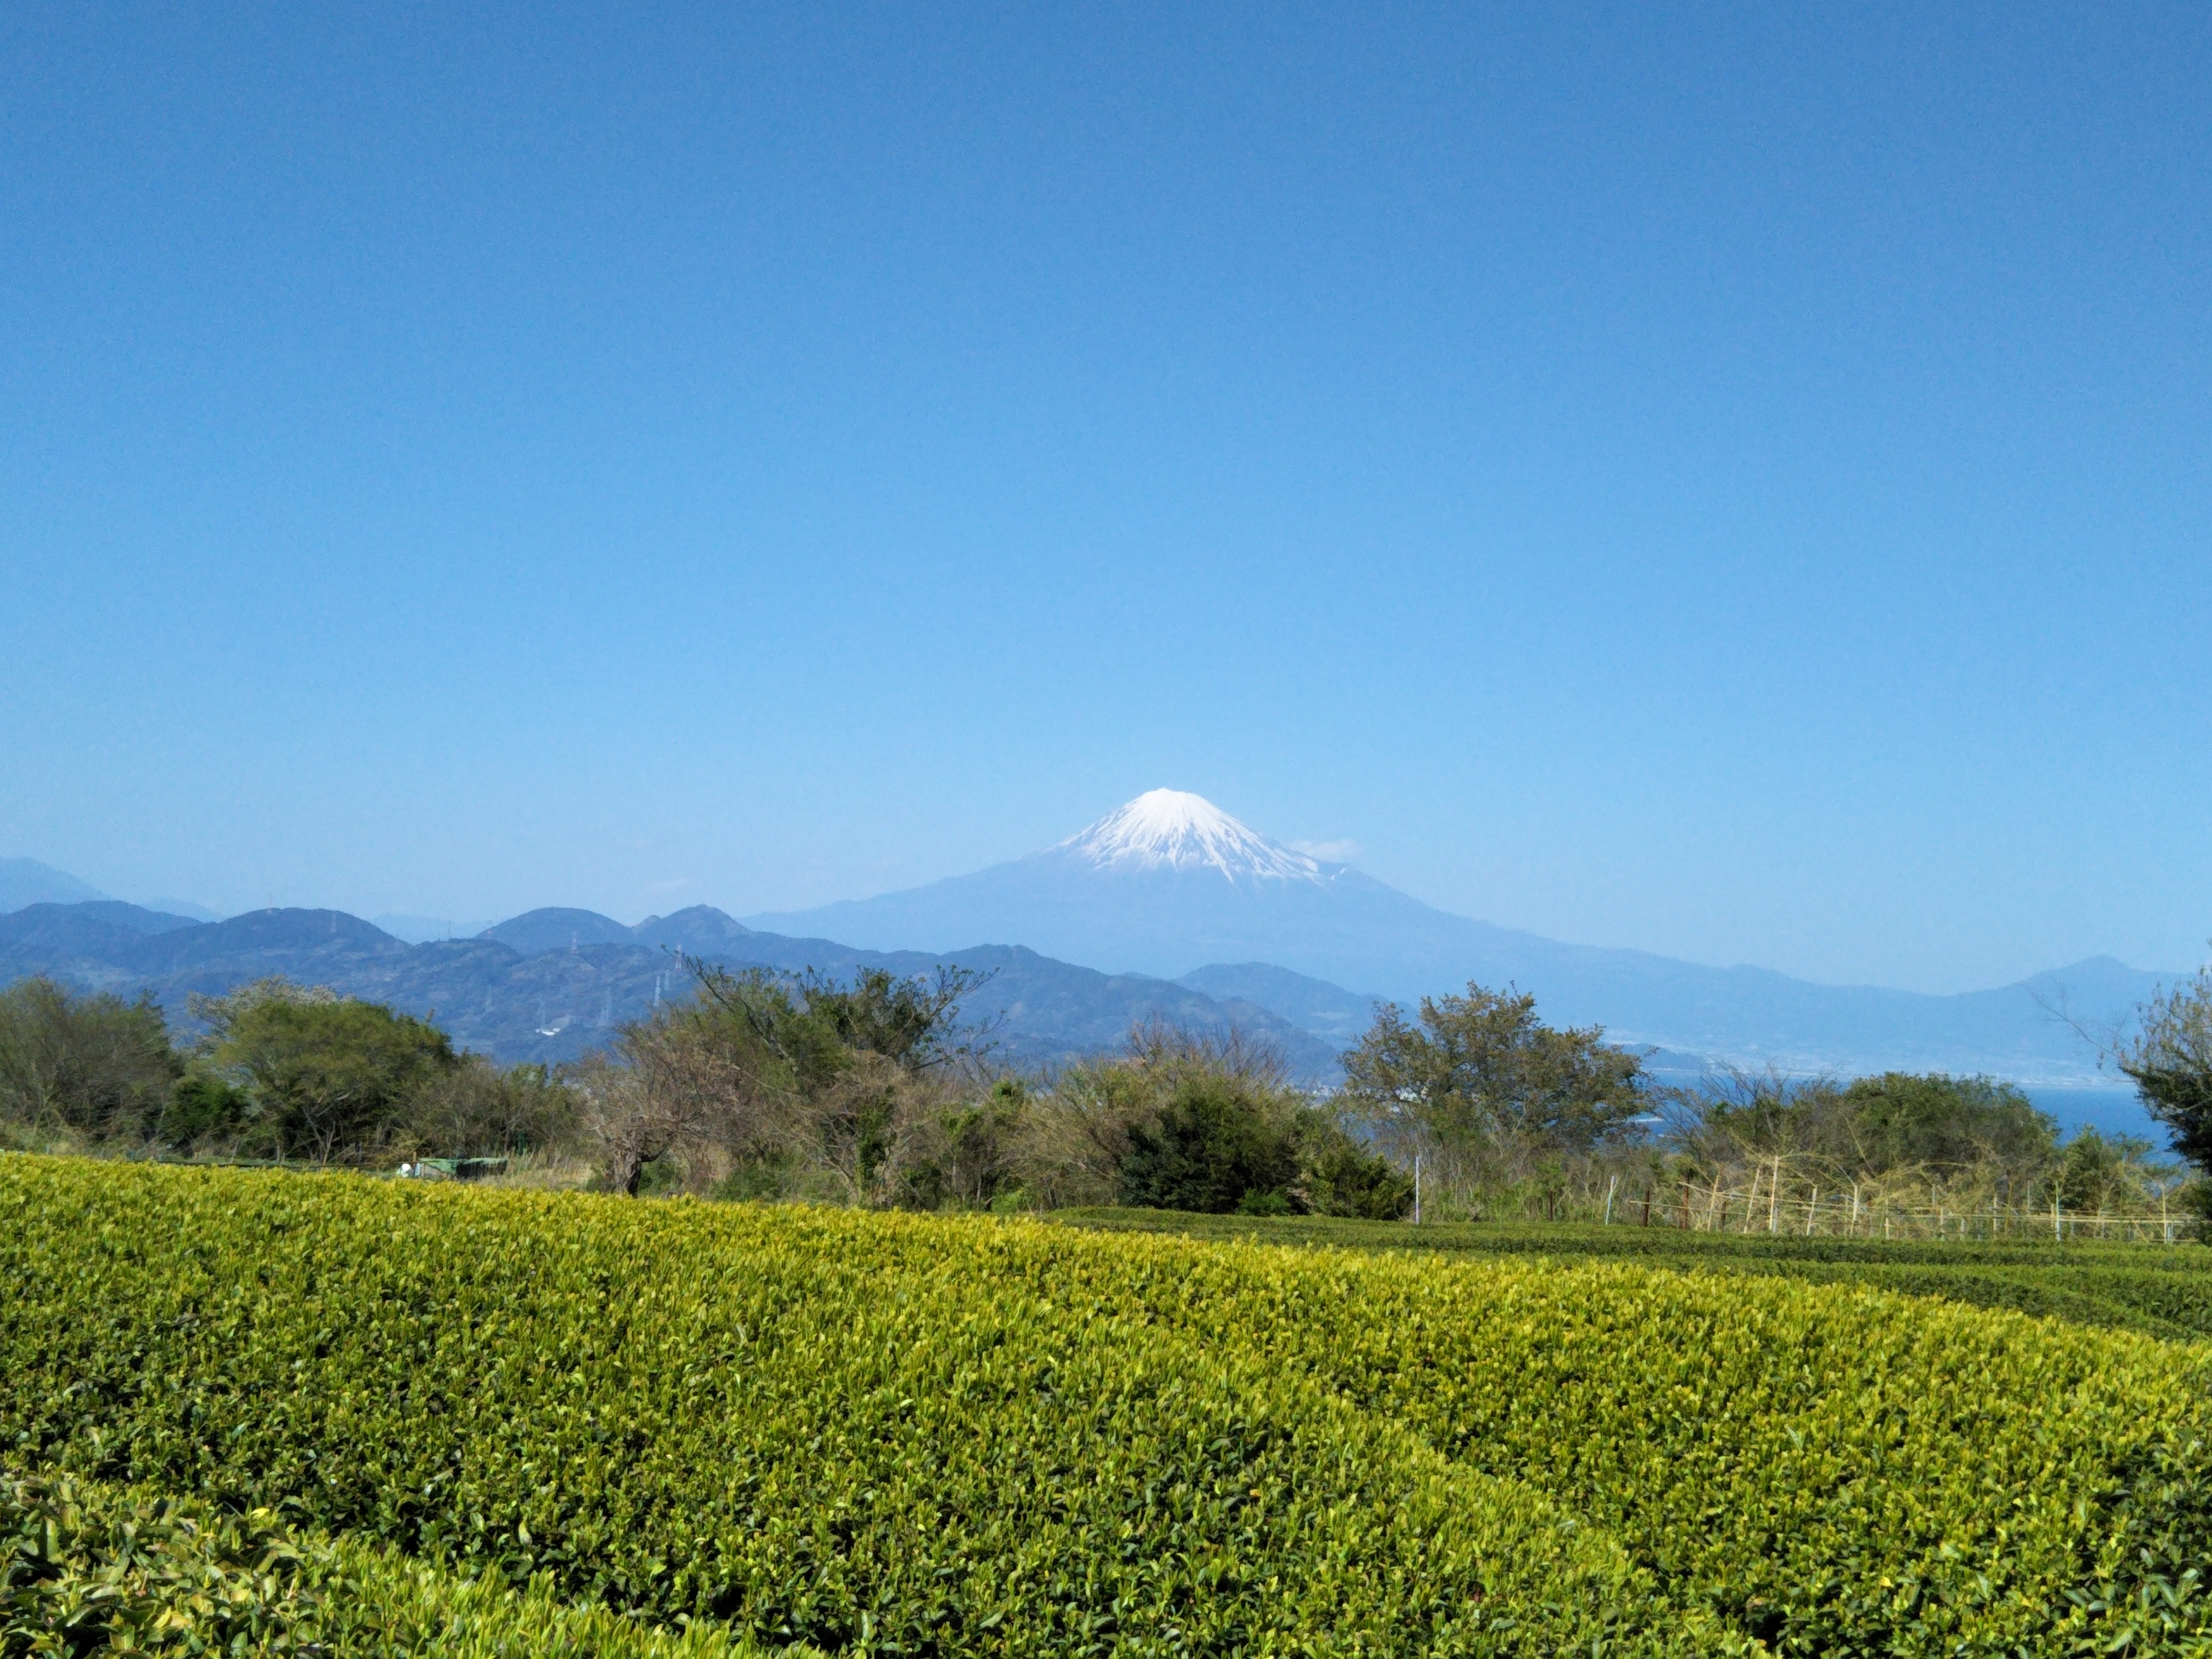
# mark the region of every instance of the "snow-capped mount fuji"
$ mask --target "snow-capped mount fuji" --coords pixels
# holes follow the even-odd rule
[[[1362,907],[1346,893],[1382,895],[1419,911],[1425,908],[1352,870],[1297,851],[1249,827],[1200,795],[1168,789],[1148,791],[1048,848],[992,868],[906,891],[757,920],[772,931],[788,918],[828,937],[852,941],[902,940],[891,949],[953,950],[1013,939],[1044,954],[1106,969],[1165,977],[1210,963],[1262,958],[1316,971],[1310,963],[1323,959],[1342,969],[1342,952],[1311,948],[1340,935]]]
[[[1766,1060],[1852,1073],[1893,1067],[1974,1073],[2047,1083],[2096,1081],[2094,1053],[2043,1009],[2058,986],[2090,1018],[2124,1017],[2164,978],[2103,957],[2014,986],[1952,996],[1810,983],[1756,967],[1711,968],[1638,951],[1573,945],[1443,912],[1346,865],[1316,859],[1268,838],[1194,793],[1151,790],[1049,848],[986,870],[877,897],[745,919],[756,927],[879,951],[957,951],[983,945],[1016,945],[1102,970],[1182,979],[1212,994],[1265,1003],[1258,963],[1401,1002],[1462,988],[1469,981],[1534,992],[1543,1016],[1555,1023],[1602,1024],[1619,1040],[1756,1064]]]
[[[1148,791],[1054,847],[1045,856],[1069,853],[1101,871],[1116,873],[1210,871],[1231,882],[1299,881],[1321,883],[1325,880],[1320,863],[1254,830],[1197,794],[1163,788]]]

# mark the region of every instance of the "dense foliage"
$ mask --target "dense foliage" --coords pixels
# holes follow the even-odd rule
[[[1394,1004],[1380,1006],[1372,1026],[1344,1057],[1346,1098],[1406,1156],[1423,1150],[1462,1185],[1492,1184],[1524,1170],[1533,1158],[1585,1153],[1622,1138],[1645,1108],[1638,1057],[1606,1042],[1600,1028],[1554,1029],[1536,1018],[1534,996],[1513,991],[1495,992],[1471,983],[1464,994],[1424,998],[1411,1021]]]
[[[254,1143],[272,1156],[329,1162],[336,1156],[380,1150],[415,1099],[460,1064],[447,1035],[432,1024],[378,1004],[265,985],[201,1002],[213,1023],[207,1052],[213,1068],[237,1079],[247,1099],[245,1119]]]
[[[2212,1339],[2212,1253],[2191,1244],[2054,1243],[2047,1237],[1896,1241],[1824,1235],[1708,1232],[1656,1225],[1488,1222],[1376,1225],[1325,1217],[1202,1216],[1150,1210],[1079,1207],[1055,1212],[1054,1221],[1082,1227],[1122,1231],[1168,1232],[1199,1238],[1459,1257],[1548,1257],[1567,1261],[1607,1260],[1705,1273],[1768,1275],[1883,1290],[2133,1331],[2170,1340]]]
[[[342,1659],[387,1659],[396,1653],[442,1659],[753,1659],[761,1650],[711,1626],[667,1635],[597,1609],[562,1607],[544,1580],[517,1589],[497,1579],[459,1579],[370,1545],[293,1534],[267,1509],[243,1514],[172,1496],[145,1494],[66,1477],[0,1480],[0,1656],[83,1655],[109,1652],[189,1656],[227,1653]]]
[[[307,1525],[663,1620],[690,1612],[773,1641],[913,1652],[1727,1652],[1966,1654],[2180,1651],[2205,1613],[2192,1571],[2207,1553],[2206,1364],[2194,1350],[1940,1304],[1773,1279],[1245,1249],[994,1222],[600,1200],[15,1158],[0,1161],[0,1275],[22,1291],[0,1306],[0,1443],[20,1464],[192,1493],[228,1509],[277,1508]]]
[[[580,1069],[579,1085],[604,1164],[605,1185],[635,1196],[650,1164],[670,1159],[695,1191],[726,1184],[748,1195],[793,1195],[879,1206],[902,1201],[939,1176],[934,1163],[946,1114],[961,1097],[948,1075],[970,1052],[958,1021],[959,1000],[979,981],[969,971],[942,968],[933,978],[901,978],[881,969],[862,969],[849,981],[757,969],[734,972],[691,960],[696,994],[624,1028],[611,1052],[591,1057]]]
[[[454,1054],[447,1036],[431,1023],[321,988],[269,979],[191,1001],[205,1034],[186,1048],[175,1044],[158,1005],[71,990],[33,978],[0,993],[0,1133],[20,1143],[122,1152],[338,1164],[388,1164],[416,1157],[503,1156],[572,1140],[577,1112],[571,1093],[541,1066],[500,1069],[481,1056]]]
[[[171,1048],[161,1011],[148,1000],[127,1002],[110,994],[76,994],[48,980],[23,979],[0,994],[0,1123],[71,1131],[92,1138],[142,1134],[158,1121],[184,1066]]]
[[[875,1208],[1009,1210],[1116,1204],[1186,1211],[1397,1218],[1426,1204],[1426,1218],[1637,1219],[1690,1231],[1891,1236],[2185,1237],[2196,1229],[2212,1188],[2132,1138],[2084,1131],[2066,1142],[2016,1087],[1987,1079],[1892,1073],[1850,1081],[1722,1070],[1693,1089],[1660,1088],[1598,1029],[1553,1030],[1526,994],[1484,989],[1424,1000],[1414,1017],[1387,1006],[1346,1059],[1346,1086],[1327,1101],[1293,1085],[1275,1054],[1243,1041],[1141,1026],[1121,1050],[1025,1077],[994,1068],[988,1036],[959,1018],[976,976],[953,969],[911,980],[874,968],[846,977],[729,969],[692,961],[693,994],[623,1029],[613,1047],[556,1073],[461,1054],[430,1020],[277,979],[190,1000],[204,1035],[175,1047],[158,1006],[27,980],[0,996],[0,1143],[27,1149],[427,1169],[475,1174],[534,1156],[537,1178],[629,1193],[798,1200]],[[2124,1062],[2186,1151],[2206,1044],[2202,984],[2154,1002]]]
[[[1389,1420],[1360,1413],[1265,1356],[1156,1319],[1139,1288],[1177,1267],[1173,1249],[1078,1245],[1028,1226],[501,1194],[258,1174],[16,1161],[0,1164],[0,1271],[33,1291],[0,1308],[0,1441],[25,1462],[285,1512],[444,1562],[553,1577],[568,1594],[666,1620],[683,1613],[728,1620],[767,1639],[911,1651],[1554,1651],[1616,1630],[1622,1651],[1726,1651],[1703,1613],[1656,1615],[1656,1588],[1612,1546],[1516,1485],[1450,1464]]]
[[[2171,1132],[2174,1150],[2200,1170],[2212,1170],[2212,968],[2205,968],[2187,981],[2153,997],[2138,1012],[2139,1024],[2136,1037],[2119,1045],[2118,1060],[2121,1069],[2136,1085],[2149,1112]]]
[[[615,1051],[586,1062],[577,1079],[611,1189],[638,1194],[655,1167],[670,1168],[690,1191],[730,1198],[796,1198],[883,1208],[1023,1207],[1105,1200],[1218,1212],[1233,1209],[1395,1217],[1411,1203],[1411,1183],[1289,1080],[1279,1057],[1266,1048],[1153,1026],[1136,1030],[1123,1049],[1033,1080],[992,1074],[957,1018],[957,1000],[973,981],[946,972],[931,982],[866,970],[847,982],[757,971],[733,975],[697,963],[698,994],[626,1029]]]
[[[2014,1085],[1982,1079],[1892,1072],[1839,1085],[1821,1080],[1796,1085],[1771,1075],[1722,1074],[1693,1100],[1697,1121],[1682,1126],[1682,1137],[1692,1153],[1723,1158],[1731,1152],[1785,1155],[1817,1162],[1833,1174],[1875,1180],[1900,1170],[1954,1175],[1992,1165],[2000,1180],[2032,1178],[2047,1166],[2057,1150],[2056,1126]]]
[[[1279,1057],[1264,1047],[1152,1026],[1134,1031],[1124,1052],[1067,1067],[1034,1100],[1016,1144],[1012,1170],[1023,1197],[1042,1207],[1109,1200],[1202,1212],[1318,1213],[1387,1219],[1404,1214],[1412,1201],[1412,1183],[1384,1158],[1347,1133],[1339,1115],[1291,1085]]]

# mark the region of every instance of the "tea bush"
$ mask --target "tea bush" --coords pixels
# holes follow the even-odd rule
[[[2190,1653],[2207,1650],[2199,1571],[2212,1538],[2203,1354],[2193,1347],[1839,1286],[1636,1268],[1269,1249],[1007,1222],[628,1200],[0,1157],[0,1459],[179,1494],[459,1574],[664,1626],[687,1615],[756,1642],[879,1653]]]
[[[1744,1648],[1708,1616],[1683,1617],[1609,1540],[1516,1483],[1453,1465],[1401,1426],[1363,1413],[1254,1353],[1225,1355],[1148,1318],[1049,1293],[1066,1237],[1031,1225],[500,1193],[266,1173],[108,1166],[0,1159],[0,1278],[21,1290],[0,1306],[0,1444],[19,1464],[191,1493],[227,1510],[256,1509],[519,1584],[543,1574],[566,1596],[654,1620],[710,1619],[763,1642],[872,1652],[1149,1653],[1706,1653]],[[1127,1245],[1079,1240],[1078,1255],[1111,1255]]]
[[[2212,1337],[2212,1250],[2188,1240],[2173,1245],[2071,1240],[2063,1244],[2030,1239],[1888,1241],[1845,1237],[1713,1232],[1656,1226],[1503,1222],[1431,1224],[1419,1228],[1316,1216],[1261,1219],[1143,1210],[1094,1208],[1056,1212],[1055,1223],[1109,1231],[1171,1233],[1189,1237],[1433,1255],[1451,1258],[1545,1256],[1564,1261],[1614,1260],[1687,1271],[1770,1275],[1881,1289],[2186,1340]]]
[[[356,1541],[294,1537],[265,1510],[242,1516],[167,1497],[154,1497],[64,1477],[0,1480],[0,1655],[80,1654],[111,1651],[183,1656],[230,1652],[352,1659],[401,1653],[432,1659],[757,1659],[763,1650],[706,1626],[670,1636],[625,1621],[600,1609],[562,1607],[543,1581],[518,1590],[499,1582],[459,1579]]]

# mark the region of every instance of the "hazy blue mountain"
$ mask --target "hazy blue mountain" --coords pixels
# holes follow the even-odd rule
[[[192,921],[209,922],[222,920],[222,912],[188,901],[168,897],[158,897],[145,901],[141,908],[155,913],[171,915]]]
[[[151,994],[187,1030],[190,994],[220,994],[252,980],[278,974],[434,1018],[463,1045],[507,1060],[566,1060],[609,1040],[619,1024],[690,990],[691,981],[678,952],[724,963],[848,975],[860,967],[883,967],[902,975],[931,972],[947,959],[990,975],[964,1006],[965,1018],[988,1024],[1006,1059],[1038,1066],[1118,1046],[1133,1024],[1152,1018],[1212,1031],[1237,1025],[1278,1045],[1301,1076],[1321,1079],[1334,1069],[1335,1048],[1261,1007],[1227,1007],[1198,990],[1138,975],[1111,975],[1013,947],[988,947],[951,954],[869,952],[827,940],[754,933],[719,911],[701,906],[630,927],[587,911],[532,912],[471,939],[408,944],[351,915],[331,910],[265,909],[207,925],[105,902],[76,905],[40,904],[0,918],[0,984],[39,973],[83,988]]]
[[[10,982],[27,975],[44,973],[106,989],[129,981],[131,970],[126,964],[137,961],[150,937],[200,925],[115,901],[100,900],[74,904],[38,903],[0,916],[0,982]]]
[[[714,956],[754,937],[754,932],[714,908],[701,905],[665,916],[650,916],[633,927],[592,911],[557,907],[533,910],[483,929],[479,936],[506,944],[526,955],[605,944],[636,944],[699,956]]]
[[[1328,982],[1264,963],[1211,964],[1180,976],[1176,982],[1227,1003],[1237,1000],[1267,1009],[1342,1050],[1353,1045],[1371,1024],[1377,997],[1358,994]]]
[[[36,903],[79,903],[105,899],[106,896],[82,880],[40,861],[27,858],[0,859],[0,913],[15,912]]]
[[[648,917],[630,931],[639,942],[672,951],[712,957],[775,947],[757,945],[754,932],[717,908],[700,904],[665,916]],[[835,952],[848,947],[816,940]],[[765,961],[765,957],[752,956],[748,960]]]
[[[1280,1009],[1227,980],[1200,979],[1227,964],[1263,963],[1335,987],[1352,987],[1406,1002],[1476,981],[1533,991],[1543,1015],[1556,1023],[1601,1024],[1621,1042],[1744,1062],[1857,1073],[1893,1067],[1978,1072],[2033,1081],[2093,1081],[2094,1050],[2041,1005],[2063,987],[2076,1013],[2096,1024],[2116,1024],[2166,977],[2100,957],[2008,987],[1953,996],[1817,984],[1753,967],[1715,968],[1635,951],[1571,945],[1439,911],[1346,866],[1314,859],[1267,838],[1195,796],[1154,790],[1050,849],[985,871],[879,897],[749,919],[755,927],[833,935],[872,949],[953,950],[984,941],[1018,941],[1057,958],[1213,987]],[[1307,1017],[1335,1031],[1351,1012],[1325,1017],[1316,1008]]]
[[[630,943],[632,930],[616,921],[587,910],[562,908],[545,908],[533,910],[483,929],[478,937],[503,944],[527,957],[558,949],[575,949],[586,945]]]
[[[195,918],[182,914],[112,900],[101,900],[71,905],[69,908],[79,916],[143,935],[160,934],[194,925],[205,918]]]
[[[481,920],[432,917],[409,913],[381,913],[369,919],[377,928],[406,943],[414,944],[470,938],[479,934],[488,924]],[[210,913],[198,919],[210,921],[221,919]]]

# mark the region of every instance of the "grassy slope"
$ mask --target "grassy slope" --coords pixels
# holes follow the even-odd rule
[[[1685,1271],[1784,1276],[1819,1283],[1848,1283],[2181,1340],[2212,1337],[2212,1249],[2198,1244],[1943,1241],[1898,1242],[1705,1233],[1661,1227],[1518,1223],[1409,1224],[1317,1218],[1252,1218],[1118,1209],[1059,1212],[1048,1218],[1058,1224],[1106,1231],[1170,1234],[1200,1239],[1476,1258],[1544,1256],[1565,1261],[1615,1260]]]

